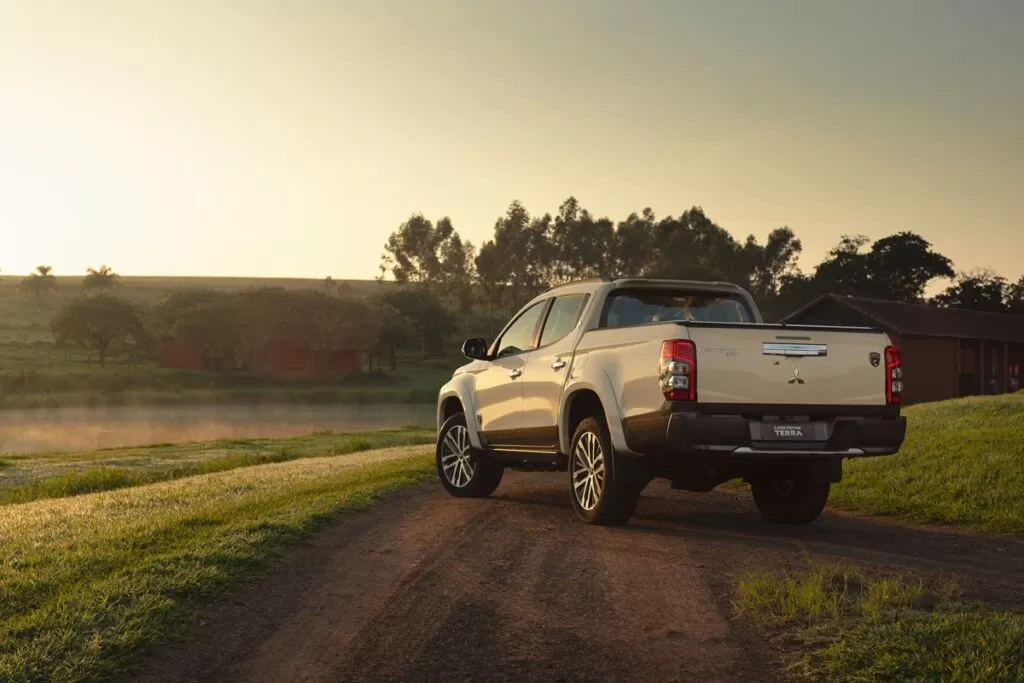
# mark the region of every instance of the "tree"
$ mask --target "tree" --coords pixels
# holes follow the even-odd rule
[[[934,305],[946,308],[968,309],[980,311],[1003,313],[1009,309],[1005,300],[1010,287],[1004,278],[987,269],[979,269],[971,272],[959,274],[954,282],[941,293],[935,296],[930,303]]]
[[[20,288],[23,293],[37,299],[46,294],[51,293],[57,290],[57,280],[52,271],[52,267],[48,266],[40,265],[26,278],[22,280]]]
[[[844,236],[817,267],[813,276],[814,288],[817,292],[876,298],[909,303],[922,302],[926,286],[935,278],[953,278],[952,263],[948,258],[932,249],[928,241],[911,232],[901,232],[876,241],[866,253],[862,249],[871,241],[864,235]]]
[[[654,247],[656,218],[653,210],[647,206],[639,216],[635,213],[630,214],[625,221],[619,222],[615,234],[614,250],[616,274],[626,277],[639,277],[647,271],[653,255],[656,251]]]
[[[105,366],[108,352],[114,344],[132,344],[140,346],[147,344],[148,338],[137,311],[128,303],[111,295],[100,294],[93,296],[76,298],[63,307],[51,324],[56,344],[63,346],[74,344],[84,349],[97,352],[100,366]]]
[[[749,271],[742,258],[742,248],[730,233],[710,220],[700,207],[692,207],[677,218],[667,217],[655,225],[653,244],[657,245],[657,250],[644,275],[656,277],[702,280],[723,280],[743,286],[748,285]]]
[[[100,290],[109,288],[117,284],[120,276],[116,273],[107,265],[103,265],[98,269],[88,268],[87,273],[82,283],[83,290]]]
[[[1024,276],[1021,276],[1016,282],[1007,286],[1005,298],[1005,302],[1007,311],[1015,314],[1024,315]]]
[[[386,352],[389,358],[389,364],[392,371],[397,370],[397,349],[415,340],[416,334],[413,322],[407,318],[395,307],[378,297],[370,302],[371,315],[377,321],[376,330],[377,336],[371,353],[370,364],[373,370],[373,361],[376,360],[376,369],[380,371],[380,356]]]
[[[872,246],[869,255],[869,273],[871,296],[912,303],[922,301],[926,286],[935,278],[951,278],[955,276],[950,259],[932,249],[931,243],[915,233],[905,231],[877,240]]]
[[[455,329],[453,317],[437,298],[423,287],[411,287],[393,290],[381,296],[380,301],[392,307],[411,324],[412,333],[425,354],[435,354],[440,351],[445,340]]]
[[[509,206],[505,214],[495,222],[494,238],[484,243],[475,261],[478,276],[492,304],[498,307],[508,307],[506,292],[513,292],[516,300],[532,296],[546,288],[552,280],[552,249],[549,235],[553,221],[550,215],[532,219],[529,213],[520,201],[515,200]]]

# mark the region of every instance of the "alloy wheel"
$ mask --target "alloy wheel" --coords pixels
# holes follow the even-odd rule
[[[461,425],[456,425],[449,430],[443,439],[441,461],[442,469],[447,480],[456,488],[463,488],[468,485],[473,478],[475,471],[475,465],[472,460],[472,453],[468,429]]]
[[[601,444],[597,434],[588,431],[581,435],[573,452],[572,467],[572,480],[574,496],[578,505],[587,512],[592,511],[598,504],[604,488],[605,472],[605,461]]]

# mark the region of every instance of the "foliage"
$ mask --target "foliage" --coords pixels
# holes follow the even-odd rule
[[[932,299],[931,303],[940,307],[966,309],[998,313],[1011,312],[1016,308],[1020,308],[1018,303],[1024,295],[1024,291],[1018,291],[1018,286],[1023,290],[1024,277],[1015,285],[1011,285],[1002,277],[986,269],[979,269],[974,271],[959,274],[951,285]]]
[[[947,681],[961,683],[1008,683],[1024,681],[1024,615],[1012,612],[995,612],[985,606],[964,602],[954,581],[927,582],[898,575],[870,575],[848,565],[814,563],[808,570],[793,574],[757,574],[744,577],[736,586],[736,610],[784,636],[783,643],[803,645],[789,671],[796,680],[832,682],[875,681]]]
[[[24,294],[37,299],[45,295],[56,291],[58,286],[56,277],[52,274],[52,267],[43,265],[39,265],[27,278],[23,279],[19,289]]]
[[[379,302],[396,310],[400,318],[390,317],[387,321],[389,325],[389,343],[398,346],[403,336],[405,340],[416,340],[424,354],[436,354],[440,352],[445,340],[455,327],[453,315],[424,287],[409,287],[382,294]],[[397,326],[408,325],[406,333],[399,332]]]
[[[120,276],[116,273],[108,265],[103,265],[98,269],[88,267],[86,276],[83,280],[81,285],[83,290],[97,290],[106,289],[118,284]]]
[[[804,245],[788,225],[773,229],[762,244],[751,234],[742,243],[696,205],[677,216],[658,218],[650,207],[618,223],[590,214],[574,196],[562,202],[556,215],[533,216],[518,199],[495,222],[492,238],[484,242],[470,267],[470,252],[458,251],[458,258],[442,258],[446,246],[463,244],[447,217],[435,226],[418,214],[402,224],[386,243],[381,269],[400,283],[412,283],[456,296],[463,313],[475,302],[505,317],[529,298],[554,284],[596,276],[651,277],[728,281],[749,288],[768,319],[776,319],[826,292],[917,303],[923,302],[925,289],[934,279],[955,277],[951,261],[918,234],[905,230],[873,242],[864,235],[845,235],[810,274],[802,274],[796,263]],[[1024,277],[1012,300],[1024,311]]]
[[[79,297],[67,304],[53,320],[52,327],[55,341],[59,346],[72,344],[97,353],[100,366],[105,366],[107,354],[112,345],[129,344],[140,346],[147,344],[148,337],[136,309],[128,303],[116,297],[100,294],[101,295]]]

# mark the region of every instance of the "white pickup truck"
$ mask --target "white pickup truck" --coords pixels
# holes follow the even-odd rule
[[[905,438],[906,422],[900,414],[902,387],[901,355],[885,333],[870,328],[765,324],[749,293],[732,284],[646,279],[601,280],[564,284],[533,299],[518,312],[490,345],[480,337],[462,344],[469,363],[457,369],[438,397],[437,471],[445,489],[454,496],[483,497],[497,489],[505,468],[568,471],[567,493],[580,519],[591,524],[622,524],[629,520],[646,485],[655,477],[671,479],[673,488],[705,492],[735,477],[748,482],[762,518],[775,523],[809,523],[822,514],[832,483],[841,480],[843,458],[896,454]]]

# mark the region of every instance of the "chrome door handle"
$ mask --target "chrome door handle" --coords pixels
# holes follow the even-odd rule
[[[566,361],[561,359],[557,359],[552,363],[551,368],[556,371],[562,369],[567,365]]]
[[[510,372],[510,376],[512,379],[516,379],[522,375],[522,370],[519,368],[515,368]]]

